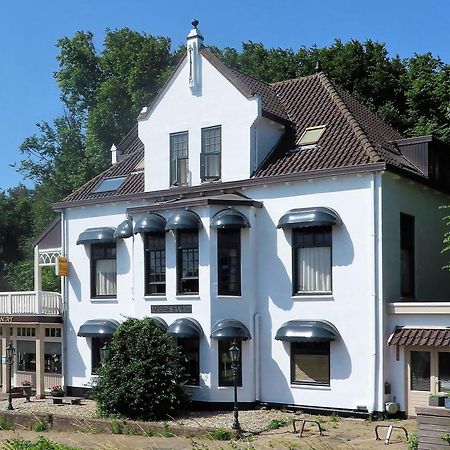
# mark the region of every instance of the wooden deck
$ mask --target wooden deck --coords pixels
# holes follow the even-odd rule
[[[419,443],[419,450],[443,450],[446,448],[450,448],[450,444],[441,438],[446,433],[450,433],[450,409],[446,409],[441,407],[416,407],[417,421],[417,427]]]

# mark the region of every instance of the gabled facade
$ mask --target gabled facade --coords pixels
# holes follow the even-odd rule
[[[65,383],[72,393],[88,388],[100,363],[100,351],[119,322],[126,317],[152,317],[185,351],[191,376],[192,399],[207,402],[231,402],[232,398],[229,348],[234,340],[241,348],[240,401],[366,412],[383,411],[385,402],[396,399],[404,412],[423,401],[416,394],[415,374],[423,365],[423,348],[406,347],[390,336],[409,327],[437,330],[446,326],[450,305],[449,274],[441,269],[445,262],[440,253],[443,228],[441,205],[448,201],[445,179],[448,174],[446,149],[428,137],[408,141],[332,82],[322,73],[274,84],[259,82],[224,65],[204,44],[199,30],[194,27],[188,37],[186,54],[152,105],[142,110],[137,125],[113,151],[113,166],[56,205],[62,216],[63,254],[70,259],[70,273],[63,283],[65,311]],[[448,356],[443,345],[433,349],[434,379],[446,379]]]

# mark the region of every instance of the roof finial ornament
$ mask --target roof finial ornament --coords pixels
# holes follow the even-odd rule
[[[197,28],[197,27],[199,23],[200,22],[196,19],[193,19],[191,23],[196,30]]]
[[[320,59],[317,59],[316,65],[315,68],[315,72],[318,73],[322,72],[322,68]]]

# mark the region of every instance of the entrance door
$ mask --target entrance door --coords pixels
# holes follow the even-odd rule
[[[450,392],[450,350],[444,349],[433,349],[421,347],[416,347],[408,350],[408,368],[407,372],[408,380],[408,404],[407,413],[411,416],[416,416],[415,407],[425,407],[429,405],[429,395]]]

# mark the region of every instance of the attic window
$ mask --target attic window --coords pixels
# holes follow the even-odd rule
[[[134,170],[137,172],[145,170],[144,169],[144,159],[143,159],[135,166]]]
[[[297,144],[299,146],[315,144],[317,143],[325,130],[326,126],[325,125],[321,125],[321,126],[310,127],[306,128],[301,137],[298,139]]]
[[[118,190],[125,180],[126,178],[125,176],[122,176],[118,177],[105,178],[90,192],[93,193],[99,193],[110,192]]]

